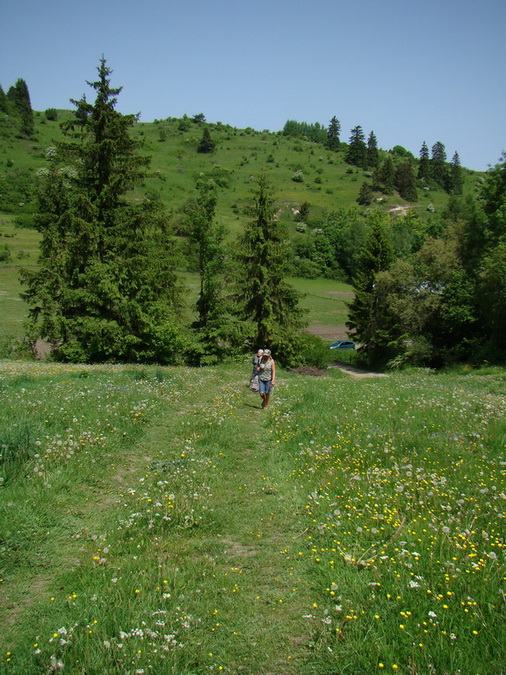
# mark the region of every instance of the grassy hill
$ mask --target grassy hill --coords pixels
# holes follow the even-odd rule
[[[212,177],[219,186],[217,220],[225,226],[230,239],[238,233],[248,218],[245,207],[252,194],[253,183],[260,171],[267,171],[279,208],[279,217],[286,223],[292,240],[300,239],[295,211],[304,203],[309,204],[308,224],[310,229],[325,209],[354,207],[365,216],[369,209],[358,206],[356,200],[362,183],[370,180],[370,173],[350,166],[344,162],[344,148],[336,153],[328,151],[323,145],[302,139],[289,138],[280,133],[235,128],[221,123],[207,125],[217,148],[211,155],[197,152],[204,126],[187,119],[187,131],[180,130],[182,120],[169,118],[151,123],[135,123],[132,136],[144,142],[144,152],[152,158],[150,176],[130,195],[131,199],[141,199],[145,195],[166,205],[171,218],[177,221],[181,207],[195,194],[195,180],[202,175]],[[35,133],[33,139],[19,138],[13,119],[4,116],[0,120],[0,258],[0,311],[4,318],[0,325],[0,335],[21,335],[26,308],[19,298],[18,268],[36,265],[39,234],[30,228],[31,214],[35,210],[34,193],[37,170],[46,165],[46,150],[63,137],[59,124],[75,113],[59,109],[56,121],[49,120],[44,113],[35,112]],[[344,335],[345,295],[339,296],[331,293],[350,293],[350,287],[323,281],[300,281],[297,286],[309,294],[305,302],[310,312],[310,323],[314,332],[330,340]],[[378,194],[372,207],[390,211],[394,215],[413,208],[424,220],[429,210],[442,211],[449,197],[441,190],[419,190],[419,201],[408,204],[396,194],[388,196]],[[482,174],[463,169],[465,193],[478,190]],[[332,307],[335,315],[329,319],[324,309]],[[301,183],[293,180],[296,171],[304,177]]]
[[[344,162],[344,150],[336,153],[326,150],[323,145],[300,139],[288,138],[279,133],[235,128],[225,124],[207,124],[217,148],[213,154],[201,154],[196,151],[204,130],[202,124],[190,123],[188,131],[179,131],[180,120],[170,118],[150,123],[136,123],[132,135],[145,143],[145,152],[152,157],[152,174],[132,197],[137,198],[146,193],[153,199],[161,199],[171,210],[177,210],[193,193],[195,179],[202,174],[213,176],[221,187],[217,213],[219,218],[233,233],[244,219],[243,208],[251,193],[251,181],[262,169],[267,172],[280,206],[286,206],[286,218],[293,218],[292,208],[297,208],[304,202],[310,203],[310,217],[316,217],[325,209],[355,206],[361,184],[370,179],[370,173],[350,166]],[[32,140],[17,138],[14,129],[4,121],[0,126],[3,142],[0,151],[0,176],[15,177],[28,172],[32,178],[36,170],[45,165],[45,152],[55,141],[61,138],[60,122],[72,115],[70,111],[58,111],[58,121],[48,121],[43,113],[35,113],[36,132]],[[395,194],[390,196],[376,195],[381,201],[375,204],[385,210],[408,206],[423,215],[430,203],[438,210],[446,204],[448,197],[442,190],[419,191],[419,201],[409,204]],[[472,191],[479,185],[481,174],[464,169],[465,191]],[[21,213],[29,207],[28,200],[23,207],[18,202],[11,204],[12,210]],[[303,172],[303,182],[295,182],[291,179],[297,170]]]

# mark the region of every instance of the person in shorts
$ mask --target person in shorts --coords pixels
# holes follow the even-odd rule
[[[262,399],[262,403],[261,407],[263,408],[267,407],[272,390],[275,383],[276,373],[275,362],[269,349],[265,349],[257,367],[257,372],[259,380],[259,392]]]

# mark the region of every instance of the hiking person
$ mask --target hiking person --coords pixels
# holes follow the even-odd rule
[[[259,392],[262,399],[262,408],[267,407],[272,389],[275,383],[275,379],[276,375],[275,370],[275,363],[273,358],[269,349],[264,349],[263,354],[257,367],[257,371],[259,380]]]
[[[264,351],[263,349],[258,349],[257,353],[253,356],[252,361],[252,369],[253,367],[251,378],[252,379],[258,375],[258,373],[257,368],[263,355]]]
[[[249,386],[250,390],[256,392],[259,390],[258,377],[258,373],[257,369],[263,354],[263,350],[259,349],[252,359],[252,373],[249,381],[247,386]]]

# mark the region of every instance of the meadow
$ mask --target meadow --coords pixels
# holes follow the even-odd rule
[[[485,674],[505,672],[505,508],[506,376],[503,368],[441,372],[413,370],[381,377],[353,378],[335,368],[318,378],[281,370],[270,407],[261,411],[259,397],[245,386],[251,369],[248,361],[201,369],[128,366],[74,366],[6,360],[0,363],[1,488],[0,495],[2,651],[0,673],[20,675],[62,672],[91,675],[233,673],[293,675],[387,672]]]
[[[284,220],[290,220],[294,234],[293,210],[305,202],[310,205],[309,215],[311,219],[319,218],[325,209],[358,207],[357,200],[362,182],[371,182],[371,173],[346,164],[344,160],[346,145],[337,153],[328,151],[323,145],[301,138],[293,138],[268,130],[240,129],[221,122],[207,125],[217,149],[211,154],[196,152],[203,133],[203,125],[191,123],[186,131],[180,131],[181,120],[169,118],[150,122],[139,121],[132,127],[132,137],[143,144],[141,152],[151,158],[150,171],[143,182],[129,195],[133,199],[149,198],[163,203],[175,216],[187,200],[195,196],[195,181],[202,176],[213,178],[219,187],[217,219],[234,236],[249,219],[244,208],[251,198],[256,178],[261,171],[267,174]],[[30,194],[18,199],[12,194],[8,211],[24,216],[35,209],[33,189],[36,172],[47,165],[46,152],[63,138],[60,124],[73,117],[73,111],[58,110],[58,121],[47,120],[43,112],[34,112],[35,132],[33,139],[19,138],[14,127],[5,127],[5,121],[0,119],[0,178],[5,177],[7,183],[28,182]],[[388,211],[409,207],[424,220],[434,208],[437,213],[446,207],[448,195],[439,188],[419,190],[417,203],[408,203],[397,194],[387,195],[376,194],[376,207]],[[475,194],[479,191],[484,174],[463,168],[465,193]],[[296,172],[302,172],[303,180],[293,181]],[[341,141],[347,142],[347,132],[343,130]],[[389,149],[379,150],[383,160]]]

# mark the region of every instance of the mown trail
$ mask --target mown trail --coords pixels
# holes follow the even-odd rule
[[[313,623],[311,613],[314,601],[310,580],[305,573],[301,548],[305,526],[304,513],[305,495],[300,493],[290,475],[293,468],[293,458],[282,455],[272,437],[272,416],[276,414],[278,390],[272,398],[271,407],[265,411],[260,409],[260,398],[235,379],[217,384],[208,383],[213,389],[210,396],[203,394],[198,402],[152,424],[135,453],[136,458],[151,459],[152,467],[167,460],[167,442],[173,449],[185,447],[185,457],[196,459],[202,454],[212,456],[213,470],[198,476],[197,482],[203,479],[211,495],[211,509],[200,527],[179,530],[163,536],[158,543],[160,564],[173,572],[174,592],[179,593],[187,615],[200,617],[211,614],[213,621],[205,639],[208,651],[228,672],[267,673],[299,673],[312,645]],[[185,592],[192,584],[198,587],[199,593]]]

